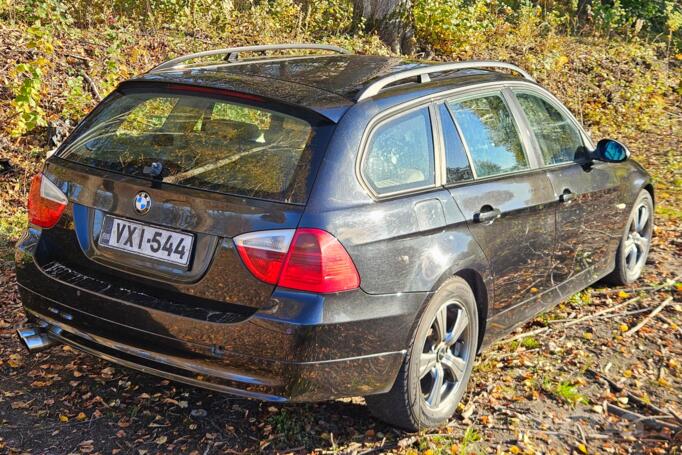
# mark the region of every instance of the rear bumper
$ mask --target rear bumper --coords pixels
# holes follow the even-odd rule
[[[279,289],[274,292],[268,306],[237,322],[227,323],[212,322],[199,316],[189,317],[166,311],[158,306],[146,307],[137,300],[134,304],[78,284],[79,279],[66,282],[48,274],[35,262],[30,246],[19,243],[17,257],[17,277],[24,306],[30,319],[45,322],[56,328],[50,335],[76,348],[121,365],[178,381],[231,394],[272,401],[318,401],[342,397],[382,393],[390,389],[400,368],[417,313],[428,294],[369,295],[359,290],[326,296],[294,292]]]

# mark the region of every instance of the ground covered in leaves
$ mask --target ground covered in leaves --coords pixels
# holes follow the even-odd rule
[[[495,345],[479,358],[467,395],[450,425],[441,431],[412,434],[397,431],[369,417],[361,398],[307,405],[275,405],[231,397],[192,388],[119,367],[65,347],[56,347],[29,357],[16,338],[15,329],[25,322],[11,268],[5,262],[0,282],[0,448],[11,453],[154,453],[171,451],[205,453],[252,453],[256,451],[346,453],[433,451],[430,453],[596,453],[679,453],[682,440],[682,287],[673,274],[682,271],[679,226],[659,226],[646,276],[632,289],[590,288],[525,326],[519,333]],[[645,320],[657,306],[667,302],[666,307],[650,320]]]
[[[304,453],[309,451],[362,453],[419,450],[450,453],[490,452],[527,453],[605,452],[610,453],[679,451],[682,435],[682,287],[674,273],[682,271],[679,225],[659,225],[647,273],[633,289],[590,288],[525,326],[521,332],[495,345],[479,358],[468,392],[458,413],[447,428],[434,432],[407,435],[369,417],[361,398],[307,405],[274,405],[226,396],[177,384],[116,366],[63,346],[29,357],[14,334],[24,321],[11,266],[4,262],[0,280],[0,447],[7,452],[62,453],[153,453],[169,451],[207,453],[250,453],[260,450]],[[649,321],[645,318],[663,302],[667,306]],[[642,416],[656,417],[633,423]]]
[[[25,322],[14,278],[11,245],[25,224],[24,204],[28,180],[40,165],[47,149],[44,127],[16,139],[0,133],[0,171],[0,453],[250,453],[261,451],[304,453],[600,453],[682,453],[682,227],[680,220],[682,169],[679,96],[669,87],[679,86],[679,74],[661,63],[650,49],[636,44],[621,48],[610,44],[581,43],[558,37],[540,38],[534,36],[518,36],[519,42],[504,41],[460,57],[505,59],[523,64],[583,119],[596,139],[606,136],[622,138],[655,178],[657,193],[657,225],[651,255],[643,278],[631,289],[613,289],[597,284],[537,318],[481,355],[464,401],[448,427],[437,431],[412,434],[395,430],[370,417],[361,398],[306,405],[273,405],[199,390],[119,367],[65,347],[57,347],[30,357],[17,340],[15,330]],[[104,33],[80,31],[74,37],[61,37],[44,68],[51,73],[41,81],[42,104],[51,125],[62,125],[55,117],[79,116],[94,104],[93,86],[111,89],[117,81],[153,66],[163,55],[218,46],[207,37],[152,34],[119,29]],[[13,120],[10,68],[39,51],[28,49],[24,29],[0,24],[0,118],[5,126]],[[356,42],[356,49],[374,53],[376,40]],[[241,37],[248,44],[258,42],[260,37],[248,35],[246,26]],[[79,80],[80,88],[64,84],[69,80]]]

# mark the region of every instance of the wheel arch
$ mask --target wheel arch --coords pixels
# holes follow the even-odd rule
[[[651,181],[649,181],[641,188],[647,191],[650,195],[655,208],[656,203],[654,187]]]
[[[485,333],[489,311],[491,296],[487,286],[483,277],[478,271],[472,268],[468,268],[457,271],[454,275],[464,279],[472,290],[476,301],[476,305],[478,313],[479,330],[477,344],[477,352],[481,348]]]

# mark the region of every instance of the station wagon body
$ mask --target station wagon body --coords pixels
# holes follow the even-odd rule
[[[390,57],[354,55],[323,46],[331,54],[240,59],[236,50],[223,51],[229,61],[194,63],[172,61],[122,84],[73,131],[35,179],[29,204],[32,224],[17,245],[17,278],[30,325],[22,331],[27,346],[39,348],[62,342],[116,363],[186,383],[241,396],[274,401],[313,401],[363,395],[378,416],[407,429],[438,425],[452,413],[465,388],[474,354],[527,320],[600,279],[632,265],[640,268],[620,277],[635,280],[646,258],[652,225],[653,189],[650,176],[633,159],[605,158],[565,106],[518,68],[493,62],[435,65]],[[422,409],[391,403],[412,393],[425,398]],[[519,71],[522,77],[488,69],[497,66]]]

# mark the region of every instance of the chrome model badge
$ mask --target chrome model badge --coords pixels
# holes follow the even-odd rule
[[[146,214],[149,210],[151,206],[151,196],[146,192],[142,191],[138,192],[134,200],[135,209],[138,213],[142,214]]]

